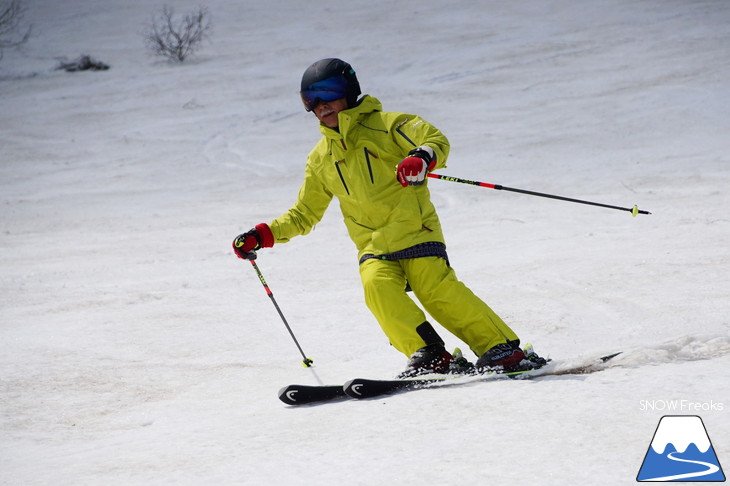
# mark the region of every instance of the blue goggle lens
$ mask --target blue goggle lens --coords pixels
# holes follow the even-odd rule
[[[301,98],[307,112],[312,111],[320,101],[329,102],[345,97],[347,92],[347,80],[342,76],[336,76],[320,81],[309,86],[300,92]]]

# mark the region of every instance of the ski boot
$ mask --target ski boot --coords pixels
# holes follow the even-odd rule
[[[449,373],[451,364],[455,359],[445,348],[442,344],[430,344],[418,350],[412,354],[407,364],[407,368],[396,377],[400,379],[413,377],[431,373],[442,374]]]
[[[489,373],[493,372],[500,373],[505,373],[523,371],[521,364],[523,360],[526,360],[526,355],[519,346],[519,341],[513,341],[496,345],[480,356],[476,363],[476,368],[479,373]]]

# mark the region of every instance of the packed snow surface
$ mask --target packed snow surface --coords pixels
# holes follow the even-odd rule
[[[207,0],[214,30],[196,56],[179,66],[148,56],[140,33],[160,6],[143,0],[27,0],[23,24],[33,26],[31,39],[19,50],[5,49],[0,68],[0,483],[11,485],[191,485],[632,484],[662,415],[701,415],[721,464],[730,464],[730,214],[730,1],[714,0],[399,1],[238,2]],[[364,92],[380,98],[386,110],[418,113],[444,131],[453,146],[446,175],[651,211],[641,215],[430,179],[429,183],[457,275],[542,354],[568,365],[602,353],[625,352],[599,373],[474,383],[380,398],[295,408],[279,402],[276,390],[287,384],[341,383],[353,377],[390,378],[404,368],[406,359],[391,347],[363,303],[354,247],[348,238],[335,202],[312,234],[260,252],[258,264],[313,367],[308,370],[249,263],[234,258],[229,242],[238,234],[285,211],[295,200],[308,151],[320,136],[316,119],[304,110],[298,96],[300,75],[311,62],[334,55],[354,64]],[[85,53],[112,67],[107,71],[67,73],[54,67]],[[173,2],[178,14],[198,7],[198,1]],[[448,347],[465,346],[443,331]]]

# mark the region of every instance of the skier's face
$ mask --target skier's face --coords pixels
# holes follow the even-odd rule
[[[339,112],[347,109],[347,102],[346,98],[342,98],[328,102],[320,101],[313,110],[318,119],[329,128],[337,128],[339,124],[338,117]]]

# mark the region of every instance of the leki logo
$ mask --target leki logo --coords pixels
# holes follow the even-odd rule
[[[654,482],[685,481],[722,482],[726,479],[703,422],[699,416],[664,416],[660,420],[636,479],[640,481]]]

